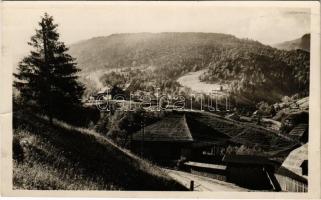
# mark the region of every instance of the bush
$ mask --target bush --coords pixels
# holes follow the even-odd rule
[[[18,138],[16,137],[18,136],[14,136],[13,139],[13,159],[20,163],[21,162],[24,160],[24,154],[23,149]]]

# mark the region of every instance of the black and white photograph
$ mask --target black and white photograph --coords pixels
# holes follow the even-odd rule
[[[249,2],[238,5],[206,2],[146,2],[134,3],[124,2],[78,3],[4,2],[2,20],[2,55],[9,59],[2,63],[11,74],[8,83],[10,91],[10,117],[12,134],[8,143],[10,150],[9,158],[11,191],[169,191],[195,193],[210,192],[252,192],[309,194],[311,177],[320,178],[319,173],[310,167],[319,161],[320,149],[310,157],[310,144],[317,148],[316,140],[320,139],[320,129],[311,127],[311,109],[320,116],[320,107],[310,107],[319,104],[318,100],[312,99],[311,93],[320,94],[312,84],[311,79],[313,75],[312,67],[319,68],[314,72],[320,72],[320,65],[312,64],[313,46],[312,38],[320,35],[320,28],[312,26],[314,16],[321,16],[310,5],[320,8],[318,4],[278,4],[266,6]]]

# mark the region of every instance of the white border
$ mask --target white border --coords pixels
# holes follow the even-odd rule
[[[12,190],[12,161],[11,157],[12,119],[12,88],[12,63],[10,59],[10,52],[6,52],[6,50],[1,48],[1,53],[2,57],[0,71],[0,89],[1,93],[0,114],[1,152],[1,194],[7,196],[33,196],[58,197],[62,196],[69,197],[121,197],[125,198],[129,197],[152,198],[246,198],[303,199],[320,198],[320,162],[320,100],[320,35],[320,4],[316,1],[259,1],[225,1],[227,2],[217,1],[213,2],[207,1],[198,2],[194,1],[182,2],[184,1],[174,2],[135,2],[131,1],[125,2],[90,2],[86,1],[78,2],[74,1],[62,2],[30,2],[1,2],[1,24],[4,17],[9,17],[10,10],[19,7],[28,6],[40,7],[43,5],[52,5],[52,7],[86,7],[86,9],[92,9],[96,6],[116,5],[146,5],[169,6],[191,6],[195,5],[207,6],[211,5],[229,7],[290,7],[311,8],[311,36],[310,99],[310,128],[309,151],[309,189],[308,193],[294,193],[254,192],[131,192],[127,191],[123,192],[113,191],[52,191],[20,190]],[[1,42],[5,42],[6,36],[1,28]]]

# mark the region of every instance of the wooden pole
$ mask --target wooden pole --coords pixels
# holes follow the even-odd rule
[[[190,182],[190,191],[194,191],[194,181],[192,179]]]

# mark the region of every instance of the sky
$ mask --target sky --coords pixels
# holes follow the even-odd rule
[[[30,2],[28,3],[13,4],[5,3],[3,11],[3,38],[4,44],[3,49],[12,54],[12,60],[19,60],[28,52],[30,48],[27,44],[33,34],[34,34],[41,16],[46,12],[54,17],[54,21],[59,25],[58,30],[60,34],[60,39],[68,45],[83,40],[99,36],[106,36],[115,33],[158,32],[204,32],[225,33],[234,35],[240,38],[250,38],[269,45],[298,38],[304,34],[310,32],[310,9],[278,7],[235,7],[218,6],[214,4],[197,3],[191,4],[187,3],[175,4],[155,4],[146,2],[141,4],[116,3],[98,4],[81,4],[73,5],[72,3],[66,4],[55,3],[47,4],[39,4]]]

